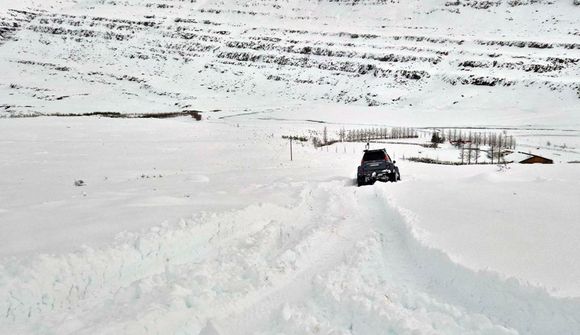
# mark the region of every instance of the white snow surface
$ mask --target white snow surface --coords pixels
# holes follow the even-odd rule
[[[567,0],[290,1],[76,0],[0,0],[0,334],[416,334],[580,334],[580,164],[580,132],[580,7]],[[364,143],[340,143],[317,149],[309,143],[293,142],[293,162],[284,135],[319,135],[326,126],[332,137],[341,128],[418,126],[419,139],[372,142],[374,148],[386,147],[401,169],[402,181],[357,188],[354,182]],[[457,161],[457,150],[449,145],[424,149],[434,127],[515,135],[519,150],[553,158],[555,165],[453,166],[414,163],[404,158],[415,157]],[[186,117],[163,120],[70,115],[97,113],[144,114],[201,110],[202,122]]]
[[[363,144],[340,144],[319,150],[294,142],[294,161],[289,162],[289,145],[280,135],[313,125],[237,119],[238,123],[222,120],[196,122],[189,118],[169,119],[45,118],[7,119],[0,123],[0,149],[5,159],[0,167],[2,189],[0,294],[1,334],[385,334],[575,334],[580,326],[578,246],[578,172],[576,164],[545,166],[512,165],[500,171],[496,165],[460,167],[399,162],[404,181],[358,188],[352,182]],[[387,145],[390,150],[404,150],[404,145]],[[81,178],[87,186],[72,185]]]

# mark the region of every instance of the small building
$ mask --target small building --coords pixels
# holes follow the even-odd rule
[[[529,155],[531,156],[519,162],[521,164],[553,164],[553,160],[543,157],[536,155]]]
[[[513,163],[528,164],[553,164],[553,160],[537,155],[520,151],[517,152],[509,151],[506,156],[506,161]]]

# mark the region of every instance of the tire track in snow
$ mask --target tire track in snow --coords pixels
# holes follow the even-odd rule
[[[0,311],[7,312],[0,321],[1,328],[19,333],[99,334],[198,334],[210,331],[219,334],[323,333],[342,334],[414,333],[421,334],[572,334],[580,328],[580,304],[578,300],[553,298],[542,290],[489,273],[471,271],[451,262],[444,253],[424,246],[414,237],[411,228],[389,198],[388,191],[391,184],[377,184],[373,187],[357,188],[345,184],[344,179],[304,185],[297,204],[287,207],[266,204],[254,205],[240,211],[204,215],[182,223],[180,227],[161,227],[143,235],[127,234],[118,246],[59,257],[44,256],[29,264],[6,264],[0,270]]]
[[[317,268],[317,272],[302,280],[301,287],[308,286],[309,290],[293,291],[292,285],[283,287],[286,292],[276,294],[249,311],[239,324],[233,323],[230,315],[223,320],[225,334],[264,333],[272,333],[271,326],[282,323],[291,327],[280,326],[277,330],[283,333],[315,333],[326,327],[328,332],[339,331],[366,334],[382,333],[387,328],[398,334],[407,332],[455,334],[481,333],[504,334],[547,334],[555,331],[560,334],[575,334],[580,327],[580,301],[576,299],[561,299],[550,296],[545,290],[531,286],[513,279],[504,280],[497,274],[485,272],[474,272],[454,263],[443,252],[423,246],[414,236],[408,222],[393,205],[388,195],[388,185],[351,192],[344,190],[342,185],[337,185],[327,191],[331,194],[341,194],[339,205],[334,210],[334,214],[347,209],[354,214],[343,223],[365,232],[354,236],[349,249],[334,249],[337,254],[345,251],[354,256],[346,257],[340,262]],[[343,278],[339,281],[340,293],[329,291],[328,279],[345,272],[364,274],[357,278]],[[251,321],[263,314],[272,314],[273,309],[275,314],[266,322],[262,321],[262,328],[247,328]],[[349,300],[365,290],[373,297],[361,305],[356,299]],[[335,309],[334,313],[319,315],[311,311],[305,313],[303,308],[316,310],[315,305],[321,310]],[[331,314],[340,316],[338,324],[344,323],[344,319],[351,319],[351,324],[339,326],[328,321],[337,318]],[[350,291],[343,288],[354,284],[357,289]],[[371,252],[368,245],[381,245]],[[352,331],[357,319],[359,331]],[[389,308],[385,308],[385,298],[388,302]],[[296,308],[287,307],[292,302]],[[360,266],[368,262],[370,267]],[[372,313],[367,312],[369,304]],[[327,199],[331,203],[337,199]],[[221,325],[214,322],[215,328]],[[351,203],[358,203],[348,208]],[[358,306],[358,310],[351,307]]]
[[[260,295],[253,301],[251,306],[238,315],[234,313],[220,317],[212,322],[225,334],[240,334],[255,333],[257,329],[270,327],[272,314],[277,312],[282,304],[292,302],[301,302],[314,294],[314,279],[319,275],[327,272],[338,266],[348,258],[348,254],[355,248],[356,243],[365,238],[370,232],[367,221],[353,221],[353,200],[351,192],[345,192],[347,196],[336,192],[337,188],[344,188],[344,182],[331,182],[319,186],[309,194],[313,197],[306,201],[309,205],[311,211],[315,212],[311,226],[315,226],[303,238],[299,245],[305,245],[298,263],[300,264],[296,271],[278,281],[275,286]]]
[[[315,333],[350,334],[409,333],[415,331],[419,333],[438,333],[438,324],[450,323],[454,325],[445,329],[447,334],[466,334],[491,331],[495,334],[514,333],[489,321],[484,315],[467,313],[429,296],[414,286],[415,264],[406,252],[406,243],[396,228],[397,222],[402,222],[402,218],[393,209],[389,208],[381,193],[372,188],[357,189],[336,185],[328,189],[329,194],[339,194],[338,198],[330,196],[325,200],[333,204],[330,216],[345,212],[349,214],[342,223],[343,227],[336,227],[337,232],[341,230],[349,233],[350,240],[348,244],[343,243],[330,247],[336,261],[313,267],[313,272],[306,271],[300,280],[282,288],[247,311],[245,316],[232,323],[232,315],[228,315],[219,322],[213,322],[211,326],[222,334],[268,334],[275,333],[306,334]],[[327,250],[328,244],[312,251],[315,258],[318,250]],[[264,315],[268,316],[259,323],[254,319],[264,319]]]

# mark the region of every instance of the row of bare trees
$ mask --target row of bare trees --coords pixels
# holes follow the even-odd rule
[[[478,164],[481,156],[481,151],[480,147],[475,145],[471,143],[466,144],[468,145],[461,145],[460,147],[460,151],[459,158],[461,159],[461,163],[464,164]]]
[[[501,133],[478,132],[464,131],[460,129],[447,129],[446,134],[440,133],[439,137],[446,135],[446,139],[450,142],[458,146],[470,143],[476,146],[487,146],[502,149],[515,149],[516,145],[516,141],[513,136],[505,134],[505,132]]]
[[[505,132],[501,133],[475,132],[469,131],[464,131],[460,129],[447,129],[447,131],[434,131],[431,138],[431,141],[435,147],[440,143],[448,141],[460,150],[459,158],[462,164],[478,164],[482,151],[486,153],[488,158],[492,164],[501,162],[508,150],[513,150],[516,146],[516,141],[512,135],[508,136]],[[482,150],[482,146],[486,148]]]
[[[339,141],[344,142],[367,142],[372,140],[387,139],[416,138],[419,137],[415,129],[406,127],[380,128],[372,127],[374,128],[369,128],[349,130],[341,129],[338,133]]]
[[[320,139],[319,134],[311,134],[313,144],[318,147],[333,144],[337,142],[367,142],[375,140],[388,139],[417,138],[419,133],[413,128],[405,127],[383,128],[376,128],[378,127],[368,128],[352,129],[348,130],[344,128],[340,129],[336,134],[338,138],[331,138],[328,131],[327,127],[324,127],[321,138]]]
[[[490,146],[486,149],[482,149],[480,146],[470,142],[466,142],[468,143],[463,143],[457,146],[459,150],[459,158],[461,164],[487,164],[502,163],[504,156],[509,152],[504,149],[492,146]],[[486,163],[480,161],[482,153],[486,155],[490,162]]]

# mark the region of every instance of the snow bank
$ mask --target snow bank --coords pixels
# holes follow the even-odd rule
[[[123,233],[112,247],[59,256],[39,256],[28,262],[4,262],[0,284],[0,310],[7,312],[1,322],[4,329],[17,330],[21,333],[44,333],[51,329],[61,334],[127,333],[144,334],[157,332],[195,334],[299,333],[368,334],[383,333],[387,329],[397,333],[494,334],[542,334],[554,331],[560,334],[573,334],[580,325],[580,304],[579,300],[554,298],[543,290],[512,279],[506,280],[492,273],[471,271],[451,261],[444,253],[425,246],[415,238],[410,226],[389,203],[389,185],[373,188],[357,188],[340,179],[305,185],[296,204],[288,207],[269,204],[253,205],[241,210],[216,214],[204,214],[175,226],[156,227],[146,234]]]
[[[406,170],[414,177],[391,191],[391,202],[396,204],[408,216],[417,232],[416,236],[428,245],[445,251],[455,261],[475,270],[493,270],[510,277],[517,277],[546,288],[552,295],[578,297],[580,292],[577,284],[580,280],[580,269],[573,255],[577,254],[577,241],[580,237],[576,219],[580,214],[576,204],[579,198],[577,174],[578,167],[573,164],[562,164],[535,166],[514,164],[505,169],[499,169],[495,166],[480,166],[443,168],[434,166],[409,165]]]

